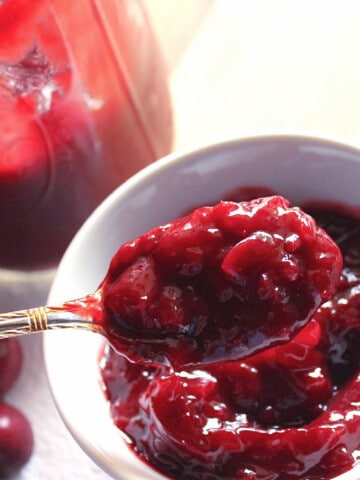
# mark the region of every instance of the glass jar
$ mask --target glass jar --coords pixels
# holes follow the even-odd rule
[[[171,109],[165,67],[143,7],[139,0],[78,0],[70,2],[59,0],[7,0],[0,5],[0,267],[22,271],[47,268],[56,265],[74,234],[93,209],[118,185],[141,168],[170,151],[172,139]]]

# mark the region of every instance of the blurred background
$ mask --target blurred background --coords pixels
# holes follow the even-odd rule
[[[143,0],[157,37],[167,65],[174,118],[174,135],[173,150],[186,149],[230,137],[273,131],[309,133],[335,137],[354,143],[360,143],[360,63],[357,56],[360,43],[360,2],[352,0],[182,0]],[[11,402],[23,409],[33,424],[36,439],[34,455],[22,471],[16,476],[17,480],[61,480],[65,478],[81,480],[105,480],[109,478],[90,461],[69,435],[57,413],[47,386],[43,365],[41,346],[38,340],[31,340],[26,351],[26,366],[18,383],[9,396]]]
[[[175,148],[182,148],[229,136],[245,135],[250,132],[268,130],[303,131],[345,137],[356,142],[360,137],[360,96],[358,91],[360,70],[357,54],[360,37],[360,4],[355,0],[305,0],[301,1],[271,0],[183,0],[179,6],[165,0],[145,0],[169,67],[176,123]]]

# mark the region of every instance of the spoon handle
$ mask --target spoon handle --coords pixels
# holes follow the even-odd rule
[[[100,327],[93,322],[90,316],[83,317],[75,313],[65,310],[64,307],[46,307],[39,307],[0,314],[0,338],[4,338],[54,329],[71,328],[79,328],[100,332]]]

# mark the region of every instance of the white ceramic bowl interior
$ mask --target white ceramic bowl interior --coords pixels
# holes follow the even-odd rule
[[[338,142],[311,137],[292,135],[270,135],[234,140],[186,153],[170,155],[143,170],[117,189],[91,216],[74,239],[61,262],[49,296],[49,304],[58,304],[65,300],[79,297],[96,289],[106,272],[108,263],[120,244],[135,237],[153,227],[177,217],[190,208],[216,201],[236,188],[243,186],[266,186],[297,203],[307,200],[330,200],[360,207],[360,152],[354,147]],[[99,350],[103,340],[95,334],[77,331],[46,332],[44,339],[44,352],[50,385],[58,408],[67,426],[80,445],[95,462],[114,478],[124,480],[158,480],[166,478],[142,462],[129,450],[125,439],[113,425],[109,413],[108,405],[101,389],[98,367]],[[360,468],[356,468],[338,478],[342,480],[356,480],[360,478]]]

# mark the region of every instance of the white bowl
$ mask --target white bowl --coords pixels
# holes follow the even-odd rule
[[[360,206],[360,151],[354,147],[338,142],[312,137],[292,135],[267,135],[229,141],[190,152],[171,155],[144,169],[121,186],[104,202],[86,222],[74,239],[61,262],[49,296],[49,304],[57,304],[67,299],[76,298],[95,290],[105,274],[110,260],[120,244],[131,239],[155,226],[166,222],[183,214],[187,210],[206,203],[216,201],[236,188],[243,186],[266,186],[296,202],[308,200],[329,200],[356,206]],[[101,389],[98,368],[98,353],[103,340],[95,334],[77,331],[46,332],[44,343],[45,358],[50,385],[58,408],[67,426],[77,441],[93,460],[114,478],[124,480],[158,480],[166,478],[138,459],[128,448],[126,440],[112,424],[107,403]],[[358,467],[338,478],[342,480],[357,480],[360,476]]]

